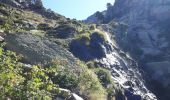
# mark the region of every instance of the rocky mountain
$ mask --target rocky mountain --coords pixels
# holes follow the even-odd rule
[[[144,71],[143,76],[145,76],[145,80],[147,81],[147,85],[153,93],[155,93],[159,100],[169,100],[169,92],[170,94],[169,84],[170,82],[168,77],[170,76],[169,70],[170,66],[169,49],[170,48],[169,41],[169,22],[170,14],[169,16],[170,6],[170,1],[168,0],[115,0],[115,4],[113,5],[108,6],[107,10],[100,13],[104,16],[103,19],[99,19],[95,14],[88,18],[87,18],[86,22],[95,22],[96,20],[100,20],[104,20],[103,25],[105,30],[112,33],[111,36],[113,41],[115,41],[116,45],[123,50],[126,54],[130,54],[135,61],[137,62],[140,67],[140,69]],[[101,21],[97,21],[100,22],[102,24]]]
[[[115,5],[107,4],[107,10],[101,12],[97,12],[85,20],[86,23],[74,19],[70,19],[43,7],[41,0],[0,0],[0,63],[0,73],[0,87],[0,99],[21,99],[25,100],[29,99],[56,100],[128,100],[170,100],[169,92],[170,94],[169,83],[170,85],[169,75],[170,77],[169,69],[170,63],[169,50],[170,46],[169,35],[169,9],[170,5],[168,0],[115,0]],[[88,22],[91,24],[86,24]]]

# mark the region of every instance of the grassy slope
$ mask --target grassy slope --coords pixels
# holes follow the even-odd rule
[[[0,98],[24,99],[35,98],[40,98],[45,97],[42,99],[52,99],[54,96],[59,94],[58,87],[66,88],[83,96],[84,98],[92,100],[103,100],[107,98],[107,96],[113,94],[113,91],[109,91],[109,89],[112,90],[114,89],[105,87],[102,83],[101,75],[105,75],[107,80],[112,80],[108,78],[107,71],[101,72],[104,74],[99,74],[99,69],[89,69],[82,61],[77,61],[76,66],[79,66],[78,72],[70,71],[67,67],[67,61],[59,59],[55,59],[55,61],[51,61],[51,64],[45,67],[33,66],[33,69],[27,69],[18,63],[18,57],[14,52],[4,50],[1,46],[0,66],[1,66],[0,72],[1,70],[0,77],[1,75],[0,82],[0,86],[4,86],[0,90]],[[54,38],[49,36],[48,33],[54,30],[58,26],[67,25],[76,29],[79,34],[73,36],[71,40],[77,39],[77,37],[81,38],[82,35],[87,36],[93,32],[88,27],[88,25],[86,25],[81,22],[64,18],[60,18],[59,20],[49,19],[31,11],[25,11],[18,9],[2,4],[0,4],[0,30],[6,31],[2,35],[12,34],[16,34],[20,32],[29,33],[38,36],[42,37],[46,37],[54,41],[60,45],[65,48],[69,44],[68,39],[60,39]],[[47,24],[49,28],[45,27],[36,27],[41,24]],[[27,27],[28,24],[35,25],[31,27]],[[109,84],[113,84],[110,81]]]

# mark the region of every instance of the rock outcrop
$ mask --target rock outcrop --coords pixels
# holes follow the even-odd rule
[[[48,40],[47,38],[43,38],[36,36],[33,35],[28,33],[19,33],[16,35],[7,35],[5,38],[5,42],[7,43],[6,47],[21,54],[25,57],[26,62],[33,64],[45,64],[47,62],[52,61],[56,57],[60,59],[66,59],[71,60],[68,62],[75,62],[76,59],[73,57],[71,53],[65,50],[65,49],[53,42]],[[71,64],[70,67],[72,66]]]
[[[93,33],[89,38],[89,40],[86,38],[84,38],[72,41],[72,43],[70,45],[70,49],[73,54],[80,59],[84,61],[88,61],[96,59],[100,59],[104,57],[106,57],[106,53],[109,52],[110,49],[113,49],[110,47],[111,46],[107,44],[107,40],[106,40],[97,32]]]

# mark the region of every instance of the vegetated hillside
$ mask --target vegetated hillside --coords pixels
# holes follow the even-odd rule
[[[0,99],[10,99],[14,100],[37,99],[47,100],[54,99],[70,99],[81,100],[81,98],[88,100],[113,100],[117,98],[124,98],[122,92],[115,88],[109,71],[105,69],[97,67],[100,65],[95,65],[94,59],[101,57],[105,55],[97,55],[104,52],[102,51],[93,55],[89,54],[86,59],[83,57],[84,53],[78,55],[74,50],[75,48],[70,45],[75,45],[82,44],[87,46],[95,37],[98,37],[103,44],[106,40],[103,32],[95,29],[95,25],[87,25],[79,21],[66,18],[50,10],[46,10],[43,6],[36,5],[38,3],[31,2],[27,0],[21,2],[17,0],[9,0],[8,2],[5,0],[0,0],[0,36],[5,40],[1,41],[0,54],[0,77]],[[94,48],[89,50],[94,52],[98,50]],[[37,2],[41,4],[40,0]],[[85,61],[92,61],[90,62],[83,62]],[[74,54],[77,58],[72,55]],[[79,98],[77,95],[81,96]]]
[[[156,95],[160,100],[169,100],[170,98],[170,94],[169,96],[170,91],[169,86],[170,83],[169,78],[170,74],[168,70],[169,70],[170,66],[169,49],[170,48],[169,43],[170,38],[169,37],[169,20],[170,16],[169,13],[170,5],[170,1],[168,0],[116,0],[114,5],[112,5],[108,4],[108,6],[107,10],[103,12],[99,12],[87,18],[86,22],[94,22],[100,24],[104,24],[106,30],[113,33],[112,36],[114,40],[116,40],[117,45],[121,48],[128,54],[130,53],[133,57],[138,63],[141,67],[141,68],[145,73],[144,75],[147,81],[147,83],[150,88]]]

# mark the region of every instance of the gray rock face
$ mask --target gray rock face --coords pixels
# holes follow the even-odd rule
[[[83,21],[87,23],[89,22],[92,23],[100,24],[101,22],[97,17],[97,13],[99,12],[97,12],[95,13],[87,18],[87,19]],[[106,13],[106,11],[104,11],[99,13],[102,15],[105,15]]]
[[[153,82],[148,84],[158,97],[159,99],[164,100],[169,100],[170,98],[168,95],[170,92],[169,85],[168,85],[170,81],[168,77],[170,76],[168,71],[170,66],[169,61],[170,63],[170,51],[169,53],[170,47],[170,34],[169,36],[170,28],[169,30],[170,24],[170,0],[115,0],[115,2],[114,6],[110,6],[105,12],[107,12],[103,15],[105,16],[105,22],[109,28],[108,29],[109,31],[113,33],[114,40],[116,40],[117,45],[121,48],[126,52],[130,52],[130,53],[138,62],[143,70],[146,71],[149,76],[148,80]]]
[[[166,33],[169,33],[169,28],[168,30],[169,24],[169,20],[170,16],[169,14],[170,10],[169,9],[170,7],[169,0],[139,0],[141,1],[135,0],[130,0],[132,1],[126,0],[124,3],[122,0],[118,0],[113,8],[115,10],[112,10],[114,14],[113,19],[126,24],[127,26],[123,33],[127,33],[123,36],[120,36],[120,31],[115,34],[117,38],[115,39],[117,40],[120,47],[124,48],[124,50],[129,51],[138,59],[141,64],[142,68],[147,72],[150,77],[151,80],[152,78],[155,83],[155,81],[160,84],[158,85],[152,85],[154,89],[153,90],[159,98],[160,99],[167,100],[169,97],[165,95],[169,94],[169,87],[168,85],[170,81],[168,77],[170,76],[168,70],[170,66],[168,62],[170,61],[169,57],[169,53],[168,51],[170,47],[169,43],[169,35]],[[162,94],[158,93],[157,91],[160,91],[159,88],[162,88],[161,92],[165,94]],[[123,8],[120,10],[118,9]]]
[[[169,19],[170,16],[169,11],[170,6],[169,3],[170,1],[168,0],[156,0],[158,1],[152,0],[117,0],[114,6],[109,8],[108,9],[105,16],[106,16],[106,20],[115,20],[119,22],[125,23],[128,26],[124,32],[124,33],[127,32],[127,34],[123,37],[120,38],[125,38],[126,42],[130,42],[129,45],[135,38],[139,38],[138,39],[135,45],[137,45],[137,46],[133,48],[140,46],[140,48],[143,52],[143,55],[159,55],[163,52],[160,50],[167,47],[169,43],[166,41],[164,36],[159,36],[163,34],[161,31],[160,27],[161,23],[163,23],[170,20]],[[119,42],[121,40],[119,39],[118,39]]]
[[[158,81],[158,82],[163,84],[163,88],[164,86],[165,88],[169,86],[170,84],[170,78],[169,80],[170,74],[170,62],[168,61],[164,61],[162,62],[153,62],[147,63],[146,71],[147,71],[152,74],[152,75],[151,79]]]
[[[138,19],[139,22],[141,20],[139,20],[140,18],[144,20],[144,19],[153,17],[154,19],[159,20],[167,20],[163,18],[168,18],[168,16],[170,16],[168,13],[169,11],[169,5],[170,1],[168,0],[156,0],[158,1],[152,0],[124,0],[126,1],[122,0],[116,0],[115,5],[109,9],[108,8],[106,16],[112,16],[112,19],[116,18],[120,19],[124,19],[126,15],[128,22],[133,22]],[[112,12],[111,14],[113,15],[110,15],[109,13]],[[120,8],[122,9],[119,9]],[[161,17],[162,16],[164,17]]]
[[[169,6],[170,2],[169,0],[139,0],[115,0],[115,4],[112,6],[108,7],[106,11],[103,11],[103,15],[105,15],[105,20],[106,22],[110,22],[111,20],[115,20],[115,19],[128,22],[132,24],[136,22],[134,21],[140,21],[145,19],[156,20],[160,20],[160,21],[168,19],[170,15],[168,12],[169,12],[170,8]],[[95,14],[87,18],[87,22],[89,21],[96,22]]]
[[[74,66],[75,64],[76,59],[75,58],[72,54],[60,46],[56,44],[56,43],[49,40],[45,38],[42,38],[38,36],[33,35],[29,33],[19,33],[15,35],[8,35],[5,37],[5,41],[7,44],[7,48],[9,49],[17,52],[24,55],[26,61],[31,64],[45,64],[47,62],[53,61],[52,60],[57,58],[58,59],[64,59],[68,60],[70,67]]]

